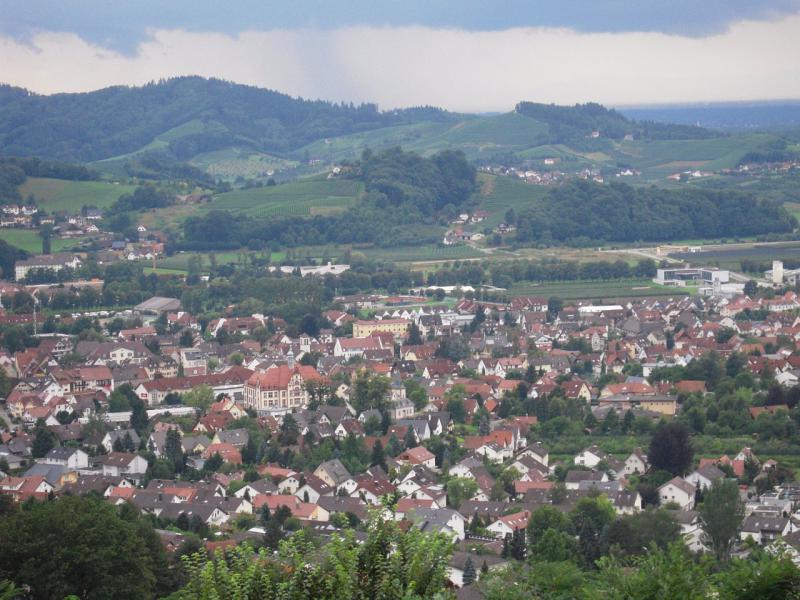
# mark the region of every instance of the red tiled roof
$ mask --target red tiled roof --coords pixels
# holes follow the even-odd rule
[[[171,377],[156,379],[142,383],[148,391],[154,390],[165,391],[169,391],[175,389],[190,389],[204,384],[212,387],[216,385],[220,385],[228,383],[244,383],[253,373],[253,371],[244,367],[233,367],[226,372],[186,377]]]
[[[247,385],[256,386],[262,389],[280,390],[287,388],[290,380],[295,374],[299,374],[304,381],[315,380],[322,378],[313,367],[302,365],[295,366],[293,370],[286,365],[279,365],[279,366],[271,368],[266,371],[253,373],[247,380]]]
[[[515,513],[501,517],[498,520],[506,525],[513,530],[522,529],[526,528],[530,519],[531,515],[530,511],[525,510],[518,513]]]
[[[399,457],[402,460],[406,460],[413,464],[421,464],[435,458],[434,454],[421,445],[413,448],[405,450]]]
[[[679,392],[692,393],[706,393],[706,382],[699,380],[684,380],[676,383],[675,387]]]

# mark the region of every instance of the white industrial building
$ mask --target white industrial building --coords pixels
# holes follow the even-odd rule
[[[772,263],[772,269],[765,271],[764,275],[766,280],[776,286],[788,285],[792,286],[797,285],[798,281],[800,278],[800,269],[785,269],[782,261],[774,260]]]
[[[718,284],[728,284],[730,277],[730,271],[714,268],[700,268],[682,267],[680,268],[659,268],[654,282],[661,285],[677,287],[696,286],[712,286]]]

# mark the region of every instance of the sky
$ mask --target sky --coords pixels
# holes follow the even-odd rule
[[[508,110],[521,100],[567,104],[595,101],[613,106],[726,101],[800,99],[800,0],[423,0],[225,0],[0,0],[0,81],[45,94],[94,90],[111,85],[137,85],[176,75],[203,75],[278,90],[292,95],[337,101],[376,102],[384,109],[431,104],[458,111],[482,112]]]

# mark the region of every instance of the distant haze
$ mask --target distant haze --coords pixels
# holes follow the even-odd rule
[[[715,129],[730,129],[734,130],[800,127],[800,102],[790,102],[737,103],[684,105],[653,107],[619,107],[618,111],[633,119],[694,125]]]
[[[591,100],[615,106],[626,105],[800,98],[800,15],[791,12],[770,19],[733,21],[720,30],[693,36],[653,31],[598,32],[559,27],[527,27],[493,30],[398,25],[359,25],[330,28],[303,27],[222,33],[178,29],[151,29],[127,52],[75,32],[42,30],[23,35],[0,34],[0,81],[48,94],[66,91],[86,91],[117,84],[142,84],[159,78],[192,74],[217,77],[273,89],[299,96],[337,101],[376,102],[384,109],[420,105],[434,105],[457,111],[505,111],[521,100],[567,104]]]

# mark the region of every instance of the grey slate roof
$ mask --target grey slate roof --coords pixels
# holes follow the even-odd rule
[[[350,473],[339,459],[332,459],[321,464],[317,469],[323,469],[332,479],[337,485],[345,481],[351,477]]]

